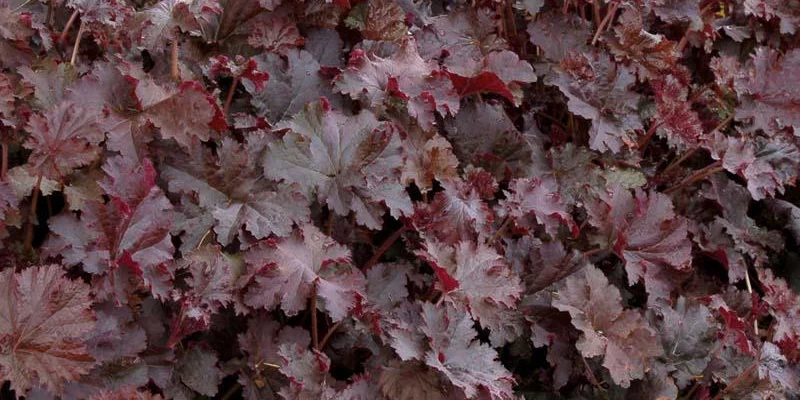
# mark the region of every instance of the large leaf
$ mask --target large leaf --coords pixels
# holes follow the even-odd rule
[[[88,285],[65,278],[61,265],[31,266],[16,274],[11,268],[0,272],[0,289],[4,300],[0,304],[0,374],[11,382],[11,386],[20,396],[34,386],[42,386],[54,393],[60,393],[66,381],[75,380],[89,372],[95,361],[88,353],[83,338],[94,328],[95,320]]]

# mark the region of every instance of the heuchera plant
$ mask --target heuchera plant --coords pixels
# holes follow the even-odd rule
[[[800,393],[800,194],[794,186],[800,170],[800,2],[793,0],[494,0],[460,1],[396,0],[0,0],[0,397],[36,399],[264,399],[422,400],[578,398],[599,399],[791,399]]]

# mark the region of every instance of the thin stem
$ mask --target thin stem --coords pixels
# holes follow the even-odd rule
[[[380,257],[394,244],[407,229],[407,228],[404,224],[401,228],[396,231],[384,241],[381,245],[367,262],[363,265],[362,270],[366,271],[379,261]]]
[[[227,94],[225,102],[223,108],[223,114],[227,117],[234,95],[236,89],[239,83],[240,77],[235,77]]]
[[[648,130],[645,134],[640,140],[637,144],[637,148],[641,151],[648,145],[655,133],[658,127],[660,127],[664,122],[656,122],[650,125]]]
[[[701,381],[697,380],[684,397],[688,400],[692,398],[692,396],[700,386],[700,382]]]
[[[11,12],[14,13],[18,11],[26,6],[31,3],[32,0],[26,0],[25,2],[18,6],[14,8]]]
[[[326,232],[325,232],[327,236],[331,236],[333,230],[334,214],[333,210],[329,209],[327,218],[326,223]]]
[[[697,152],[698,148],[693,148],[685,153],[681,157],[669,164],[661,174],[663,176],[667,174],[677,167],[683,162]],[[723,129],[733,120],[733,115],[729,115],[726,119],[722,121],[713,129],[706,135],[710,136]]]
[[[676,47],[676,53],[681,54],[688,43],[689,36],[692,31],[691,24],[686,30],[683,35]],[[699,14],[701,18],[712,6],[717,4],[717,2],[711,2],[706,6],[702,9],[701,9]]]
[[[725,170],[723,166],[721,161],[717,161],[702,169],[697,171],[691,176],[685,179],[681,182],[675,186],[671,187],[664,191],[665,194],[671,194],[688,185],[690,185],[703,179],[718,172],[721,172]]]
[[[70,63],[73,67],[76,63],[76,61],[78,53],[80,42],[85,29],[84,21],[82,20],[81,20],[75,42],[73,50],[71,57]]]
[[[319,350],[319,342],[317,322],[317,282],[314,282],[311,293],[310,307],[311,317],[311,324],[312,342],[314,350]]]
[[[319,351],[322,351],[331,338],[333,334],[340,327],[344,321],[344,318],[329,328],[319,345]]]
[[[587,376],[591,384],[597,388],[603,388],[597,380],[591,368],[588,363],[583,356],[581,359],[587,372]]]
[[[714,83],[708,83],[696,89],[689,98],[688,101],[690,103],[694,103],[704,92],[713,87]]]
[[[196,250],[201,248],[206,239],[210,234],[212,231],[213,227],[210,227],[201,238],[196,247]]]
[[[9,151],[8,144],[3,141],[0,145],[2,148],[2,164],[0,167],[0,180],[5,180],[7,174],[9,163]]]
[[[599,24],[601,20],[600,7],[600,0],[593,0],[592,4],[593,12],[593,19],[595,24]]]
[[[744,371],[731,381],[731,383],[713,397],[712,400],[717,400],[721,399],[724,394],[728,392],[733,388],[740,384],[741,380],[752,372],[757,364],[754,363],[746,369]]]
[[[32,193],[30,212],[29,217],[27,222],[25,238],[24,243],[24,249],[26,253],[32,250],[33,232],[33,228],[34,220],[37,216],[36,212],[40,193],[40,188],[42,179],[42,175],[40,174],[37,179],[35,186]]]
[[[48,6],[45,23],[48,27],[48,28],[52,29],[54,16],[55,2],[57,0],[49,0],[48,2]]]
[[[592,37],[591,45],[595,45],[607,24],[612,20],[620,4],[619,2],[615,2],[610,8],[605,16],[598,26],[594,36]]]
[[[180,77],[180,73],[178,65],[178,55],[179,51],[178,46],[178,42],[177,38],[172,41],[171,46],[171,57],[170,64],[171,76],[173,80],[179,80]]]
[[[749,270],[745,269],[745,279],[746,287],[748,291],[748,293],[752,295],[753,291],[749,274]],[[759,336],[758,331],[758,322],[756,316],[755,318],[755,313],[753,313],[753,322],[754,332],[757,337]]]
[[[694,148],[684,153],[681,157],[669,164],[661,174],[663,176],[667,174],[677,167],[683,162],[689,158],[697,152],[698,148]]]
[[[486,244],[490,246],[491,246],[498,237],[502,234],[503,234],[509,225],[512,219],[511,218],[507,216],[503,221],[501,225],[495,233],[487,240]]]
[[[597,248],[583,252],[582,255],[585,259],[591,256],[605,252],[608,249],[600,247],[602,248]]]
[[[63,43],[65,41],[71,27],[73,25],[77,18],[79,14],[79,10],[77,9],[73,11],[73,12],[70,16],[66,24],[59,37],[58,41],[59,43]]]
[[[237,382],[232,386],[226,392],[220,399],[221,400],[227,400],[231,398],[236,392],[242,389],[242,386]]]

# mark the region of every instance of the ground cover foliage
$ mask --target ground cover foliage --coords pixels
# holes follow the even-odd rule
[[[795,187],[800,161],[800,2],[793,0],[531,0],[521,1],[305,0],[0,0],[0,297],[0,396],[34,399],[352,399],[429,400],[543,398],[636,399],[796,399],[800,354],[800,253],[800,193]]]

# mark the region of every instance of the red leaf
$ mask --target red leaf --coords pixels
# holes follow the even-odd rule
[[[23,396],[31,387],[38,386],[46,388],[53,393],[60,393],[66,381],[76,380],[89,372],[95,360],[89,355],[83,342],[84,338],[96,325],[88,286],[81,282],[65,279],[60,265],[30,267],[17,274],[12,268],[0,272],[0,290],[4,299],[0,304],[0,374],[11,382],[11,388]]]

